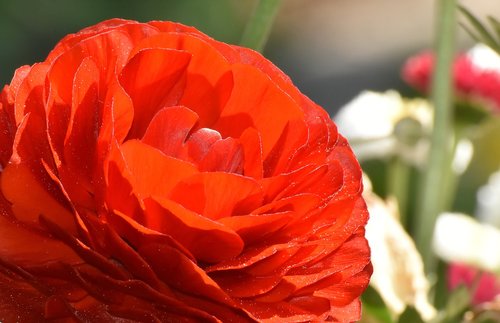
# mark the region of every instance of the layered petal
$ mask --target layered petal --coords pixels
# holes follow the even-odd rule
[[[369,248],[363,234],[368,215],[362,196],[361,171],[353,153],[325,111],[302,94],[285,74],[255,51],[219,42],[190,27],[164,21],[142,23],[114,18],[68,36],[56,45],[44,62],[18,68],[10,85],[5,86],[0,95],[0,296],[0,320],[7,322],[25,321],[172,322],[259,322],[352,321],[360,318],[359,296],[367,286],[371,271]]]

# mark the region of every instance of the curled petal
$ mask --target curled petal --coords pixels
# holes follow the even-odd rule
[[[162,152],[137,140],[129,140],[119,148],[126,168],[130,174],[130,181],[135,193],[141,198],[158,195],[159,196],[164,196],[169,194],[179,182],[184,180],[198,173],[196,167],[191,164],[175,158],[162,154]]]
[[[191,58],[190,54],[186,52],[168,49],[156,49],[144,49],[133,56],[124,68],[119,78],[122,85],[126,92],[130,95],[134,105],[134,120],[129,135],[130,138],[140,138],[144,133],[149,123],[158,110],[164,106],[175,105],[178,103],[185,85],[185,78],[186,68]]]
[[[144,202],[146,202],[146,212],[145,225],[159,232],[172,236],[178,241],[198,259],[202,261],[213,263],[236,256],[243,250],[243,242],[239,236],[231,229],[191,211],[172,201],[164,199],[157,200],[149,199]]]
[[[165,155],[175,157],[179,155],[186,139],[198,120],[198,115],[186,107],[178,106],[174,107],[166,107],[157,112],[149,124],[143,137],[142,141],[162,151]]]
[[[235,174],[222,172],[206,172],[194,175],[178,183],[170,195],[171,199],[181,204],[187,208],[205,216],[211,219],[217,219],[234,215],[247,214],[262,202],[262,192],[260,186],[253,179]]]

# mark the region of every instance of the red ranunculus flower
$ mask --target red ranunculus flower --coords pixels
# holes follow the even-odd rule
[[[39,322],[52,319],[89,322],[163,321],[246,322],[352,321],[360,318],[360,295],[367,285],[372,271],[364,230],[368,215],[362,195],[361,170],[348,145],[325,112],[298,91],[283,73],[255,51],[220,43],[194,29],[171,22],[140,23],[114,19],[65,37],[43,62],[17,69],[12,81],[2,92],[0,110],[0,156],[1,168],[0,225],[0,321],[5,322]]]

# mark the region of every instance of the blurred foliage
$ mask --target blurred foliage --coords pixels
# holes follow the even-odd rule
[[[458,211],[469,214],[474,214],[476,198],[476,193],[479,187],[486,184],[491,173],[497,171],[500,165],[500,147],[498,144],[498,138],[500,138],[500,118],[494,117],[484,122],[472,138],[474,146],[474,153],[473,158],[466,172],[461,176],[458,187],[454,204],[454,208]]]
[[[478,131],[475,131],[473,138],[475,151],[473,159],[467,171],[461,177],[456,196],[461,198],[455,199],[455,206],[457,210],[466,213],[473,214],[475,205],[471,202],[471,196],[474,200],[478,188],[486,183],[490,174],[497,170],[500,166],[500,147],[497,140],[500,136],[500,118],[497,116],[486,120]],[[461,6],[459,8],[466,22],[461,24],[468,34],[477,41],[486,44],[500,55],[500,23],[494,16],[488,16],[487,18],[489,25],[483,23],[470,11],[466,8]],[[468,109],[462,105],[458,111],[462,113],[465,111],[476,111],[476,115],[463,115],[462,122],[468,120],[472,123],[482,121],[485,119],[480,109]]]
[[[424,322],[416,310],[412,307],[407,307],[405,311],[399,316],[398,323],[422,323]]]
[[[255,0],[143,0],[139,1],[133,0],[1,0],[0,5],[0,41],[1,45],[0,56],[0,87],[9,82],[16,68],[26,64],[31,64],[43,60],[54,45],[66,34],[76,32],[81,29],[107,19],[118,17],[146,22],[152,20],[171,20],[193,26],[219,40],[231,43],[238,43],[242,34],[246,20],[256,2]]]
[[[481,42],[487,45],[498,53],[500,54],[500,22],[496,18],[492,16],[488,16],[487,19],[492,31],[469,11],[467,8],[460,6],[459,8],[466,20],[467,20],[468,24],[461,24],[462,26],[470,36],[478,42]]]
[[[363,308],[362,323],[374,322],[385,323],[393,323],[394,321],[391,314],[389,310],[386,306],[383,300],[373,287],[369,286],[366,290],[362,296]]]

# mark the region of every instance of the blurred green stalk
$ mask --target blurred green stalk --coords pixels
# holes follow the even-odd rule
[[[432,99],[434,107],[434,122],[427,168],[424,174],[420,194],[420,201],[415,224],[415,240],[418,248],[422,255],[427,274],[435,273],[437,262],[432,250],[432,239],[435,222],[438,215],[449,208],[446,190],[450,188],[446,183],[451,164],[453,124],[452,95],[452,68],[455,46],[456,12],[457,0],[437,0],[436,59],[432,87]]]
[[[241,46],[248,47],[260,52],[262,51],[268,39],[274,19],[278,11],[281,0],[260,0],[256,7],[245,28],[240,44]]]
[[[394,197],[395,197],[398,204],[398,208],[400,216],[399,220],[403,226],[407,229],[408,227],[407,219],[408,201],[408,195],[411,171],[410,167],[398,156],[396,156],[391,158],[389,162],[388,176],[387,181],[388,193]]]

